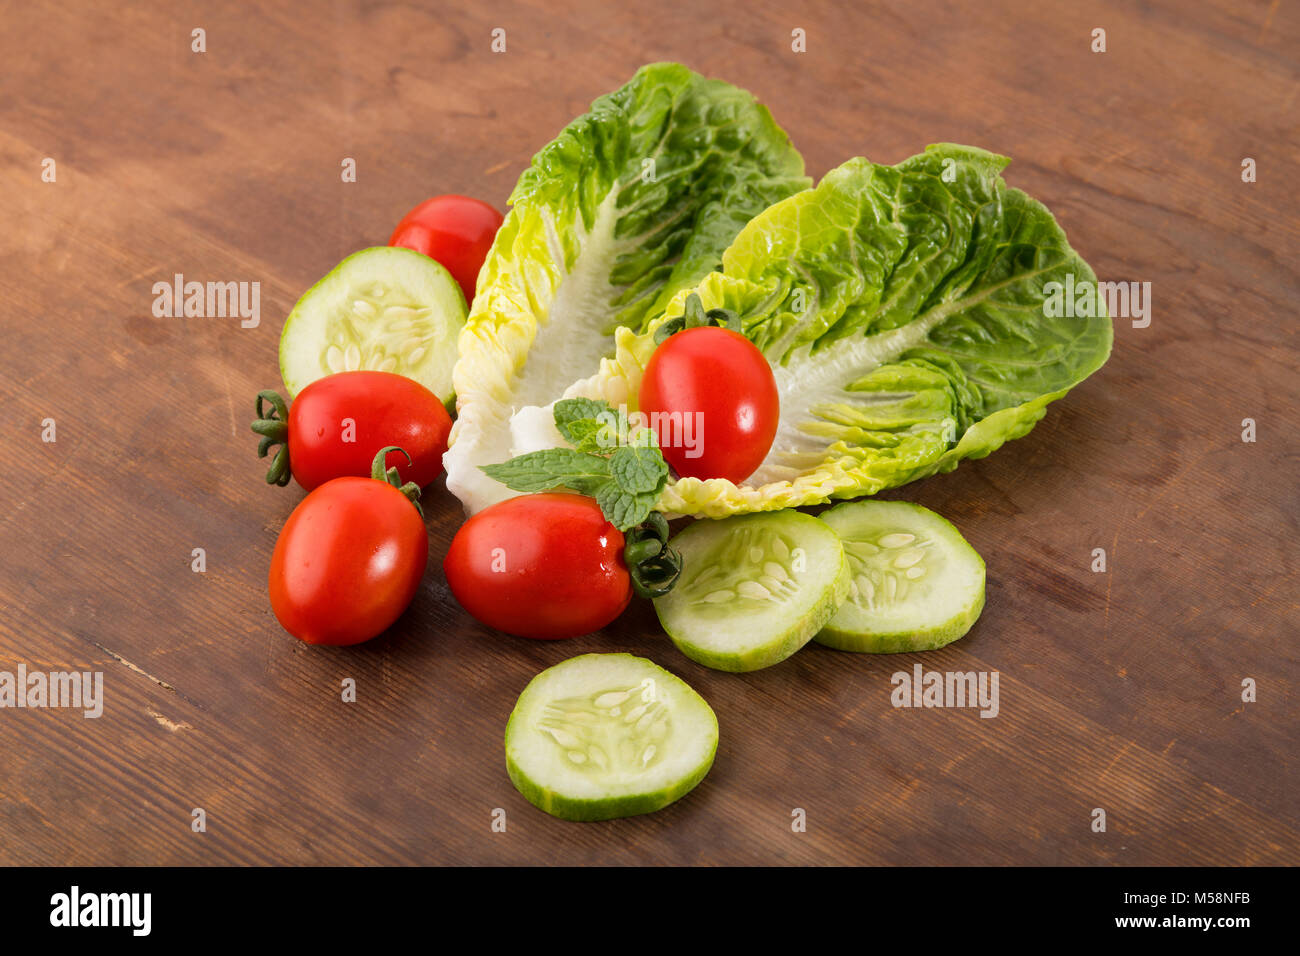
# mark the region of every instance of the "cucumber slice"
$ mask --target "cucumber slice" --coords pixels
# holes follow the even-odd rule
[[[712,765],[718,741],[718,723],[710,706],[681,679],[648,660],[623,653],[580,655],[549,668],[532,679],[519,698],[506,727],[505,744],[508,773],[517,790],[530,802],[547,813],[568,820],[593,821],[653,812],[681,798],[703,779]]]
[[[280,342],[280,365],[283,381],[291,397],[316,380],[332,373],[362,369],[394,372],[417,380],[453,409],[452,369],[458,355],[457,342],[468,312],[458,283],[443,266],[423,254],[402,247],[375,247],[359,251],[346,258],[302,296],[284,324]]]
[[[950,522],[924,507],[906,502],[858,501],[835,506],[819,516],[840,535],[853,573],[848,599],[816,638],[819,643],[842,650],[872,653],[897,653],[937,649],[965,635],[979,616],[985,601],[985,566],[983,560]]]
[[[654,601],[659,620],[677,647],[690,658],[710,668],[733,672],[754,671],[783,661],[805,645],[831,618],[849,590],[849,569],[839,537],[822,521],[797,511],[748,514],[721,520],[704,520],[693,523],[671,541],[683,558],[683,574],[672,591]]]

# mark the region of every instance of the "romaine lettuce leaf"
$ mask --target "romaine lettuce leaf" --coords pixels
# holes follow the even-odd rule
[[[613,331],[620,326],[638,328],[662,312],[672,297],[720,266],[722,252],[751,218],[775,202],[809,187],[800,156],[766,110],[746,92],[673,63],[644,66],[625,87],[595,101],[590,112],[574,121],[537,155],[510,197],[511,209],[480,272],[473,307],[459,341],[459,358],[452,375],[459,413],[445,460],[448,486],[471,512],[514,494],[481,472],[479,466],[562,441],[552,422],[550,408],[579,377],[590,375],[613,357]]]
[[[739,312],[745,333],[772,362],[781,398],[781,422],[770,454],[743,487],[724,480],[679,479],[668,486],[657,505],[661,511],[716,517],[747,511],[777,509],[875,493],[985,455],[1033,428],[1047,406],[1102,365],[1111,349],[1112,329],[1090,268],[1073,250],[1047,208],[1018,190],[1007,188],[999,174],[1009,160],[982,150],[942,143],[891,168],[855,158],[829,173],[816,188],[781,201],[749,222],[723,255],[723,268],[677,294],[644,334],[619,329],[615,359],[571,393],[634,405],[642,372],[654,349],[653,328],[684,311],[686,298],[695,291],[706,308],[723,307]],[[1070,275],[1076,293],[1074,317],[1048,317],[1043,286]]]

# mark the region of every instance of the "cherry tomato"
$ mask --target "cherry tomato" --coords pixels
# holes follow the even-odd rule
[[[410,248],[429,256],[444,266],[461,286],[467,304],[472,304],[478,274],[497,232],[503,221],[503,216],[493,207],[479,200],[459,195],[443,195],[426,200],[405,215],[390,238],[388,245]]]
[[[779,396],[771,368],[759,349],[743,335],[724,328],[711,326],[686,329],[670,336],[656,349],[647,365],[639,393],[639,408],[657,432],[664,457],[680,477],[724,478],[738,484],[750,476],[766,458],[776,434],[779,417]]]
[[[512,498],[489,507],[467,520],[454,537],[443,566],[451,591],[466,611],[483,623],[511,635],[539,639],[563,639],[589,633],[608,625],[627,607],[633,592],[623,555],[624,535],[608,522],[593,498],[567,493],[539,493]]]
[[[278,620],[290,634],[309,644],[350,645],[368,640],[386,630],[413,600],[428,562],[428,536],[419,512],[408,497],[391,484],[370,478],[342,477],[325,483],[304,498],[286,521],[273,552],[268,581],[272,608]]]
[[[368,476],[376,449],[393,444],[410,454],[410,461],[400,452],[390,452],[386,464],[397,467],[403,481],[412,481],[422,488],[443,473],[442,463],[452,422],[440,399],[420,383],[399,374],[375,371],[352,371],[329,375],[307,385],[294,400],[287,417],[287,469],[308,492],[335,478],[346,476]],[[263,419],[281,443],[285,441],[285,429],[273,419]],[[277,415],[283,415],[283,401],[271,393],[262,393],[275,404]],[[287,476],[274,471],[280,465],[278,452],[272,470],[281,485],[287,483]],[[268,475],[268,482],[278,483],[276,477]]]

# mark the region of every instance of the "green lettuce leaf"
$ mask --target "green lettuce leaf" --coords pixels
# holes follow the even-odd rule
[[[764,463],[742,487],[725,480],[680,479],[668,485],[656,506],[662,511],[718,517],[739,512],[783,508],[875,493],[983,456],[1029,431],[1054,401],[1101,366],[1109,355],[1113,333],[1091,268],[1074,252],[1049,210],[1000,178],[1007,159],[979,149],[942,143],[891,168],[855,158],[829,173],[817,187],[781,201],[749,222],[723,255],[723,268],[677,294],[645,332],[618,331],[616,358],[584,385],[583,395],[635,397],[659,325],[683,314],[689,294],[699,294],[703,307],[737,311],[743,331],[772,362],[782,401],[778,434]],[[1075,290],[1073,315],[1055,316],[1044,305],[1053,282]]]
[[[615,328],[639,329],[662,312],[672,298],[720,266],[722,253],[751,218],[778,201],[809,187],[801,158],[767,111],[746,92],[673,63],[644,66],[624,88],[598,99],[536,156],[510,196],[511,209],[480,272],[473,307],[459,341],[459,358],[453,373],[458,413],[446,462],[448,486],[472,512],[513,494],[478,467],[563,443],[548,407],[557,399],[582,392],[575,380],[613,361]],[[625,403],[627,395],[614,395],[614,406]]]

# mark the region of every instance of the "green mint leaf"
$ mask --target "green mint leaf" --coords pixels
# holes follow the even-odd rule
[[[572,423],[590,419],[596,419],[603,413],[607,413],[611,410],[607,403],[586,398],[559,399],[554,405],[553,414],[556,425],[563,435],[566,426]]]
[[[624,444],[635,447],[649,449],[653,449],[657,452],[659,448],[656,431],[648,427],[643,427],[628,435]]]
[[[618,485],[617,481],[609,481],[595,493],[596,500],[606,518],[621,531],[627,531],[646,520],[657,500],[657,493],[639,494],[628,494]]]
[[[607,455],[627,441],[630,430],[630,424],[622,409],[611,409],[600,418],[601,430],[597,435],[597,440],[601,451],[598,453]]]
[[[605,402],[583,398],[561,400],[555,404],[553,413],[556,426],[562,436],[580,451],[595,454],[607,454],[620,445],[628,430],[627,418],[622,411],[613,409]]]
[[[668,473],[668,468],[658,448],[635,445],[625,445],[615,450],[609,460],[609,471],[623,491],[630,495],[658,493]]]
[[[561,430],[561,434],[580,452],[595,454],[600,454],[605,450],[606,434],[606,427],[599,422],[591,419],[568,422]]]
[[[602,486],[616,483],[611,480],[608,461],[604,458],[570,449],[557,448],[538,451],[519,456],[503,463],[480,466],[485,473],[513,490],[528,493],[546,491],[558,487],[566,487],[583,494],[595,494]]]
[[[616,484],[613,480],[606,476],[582,476],[575,475],[566,477],[562,486],[585,496],[594,497],[599,490],[607,485]]]

